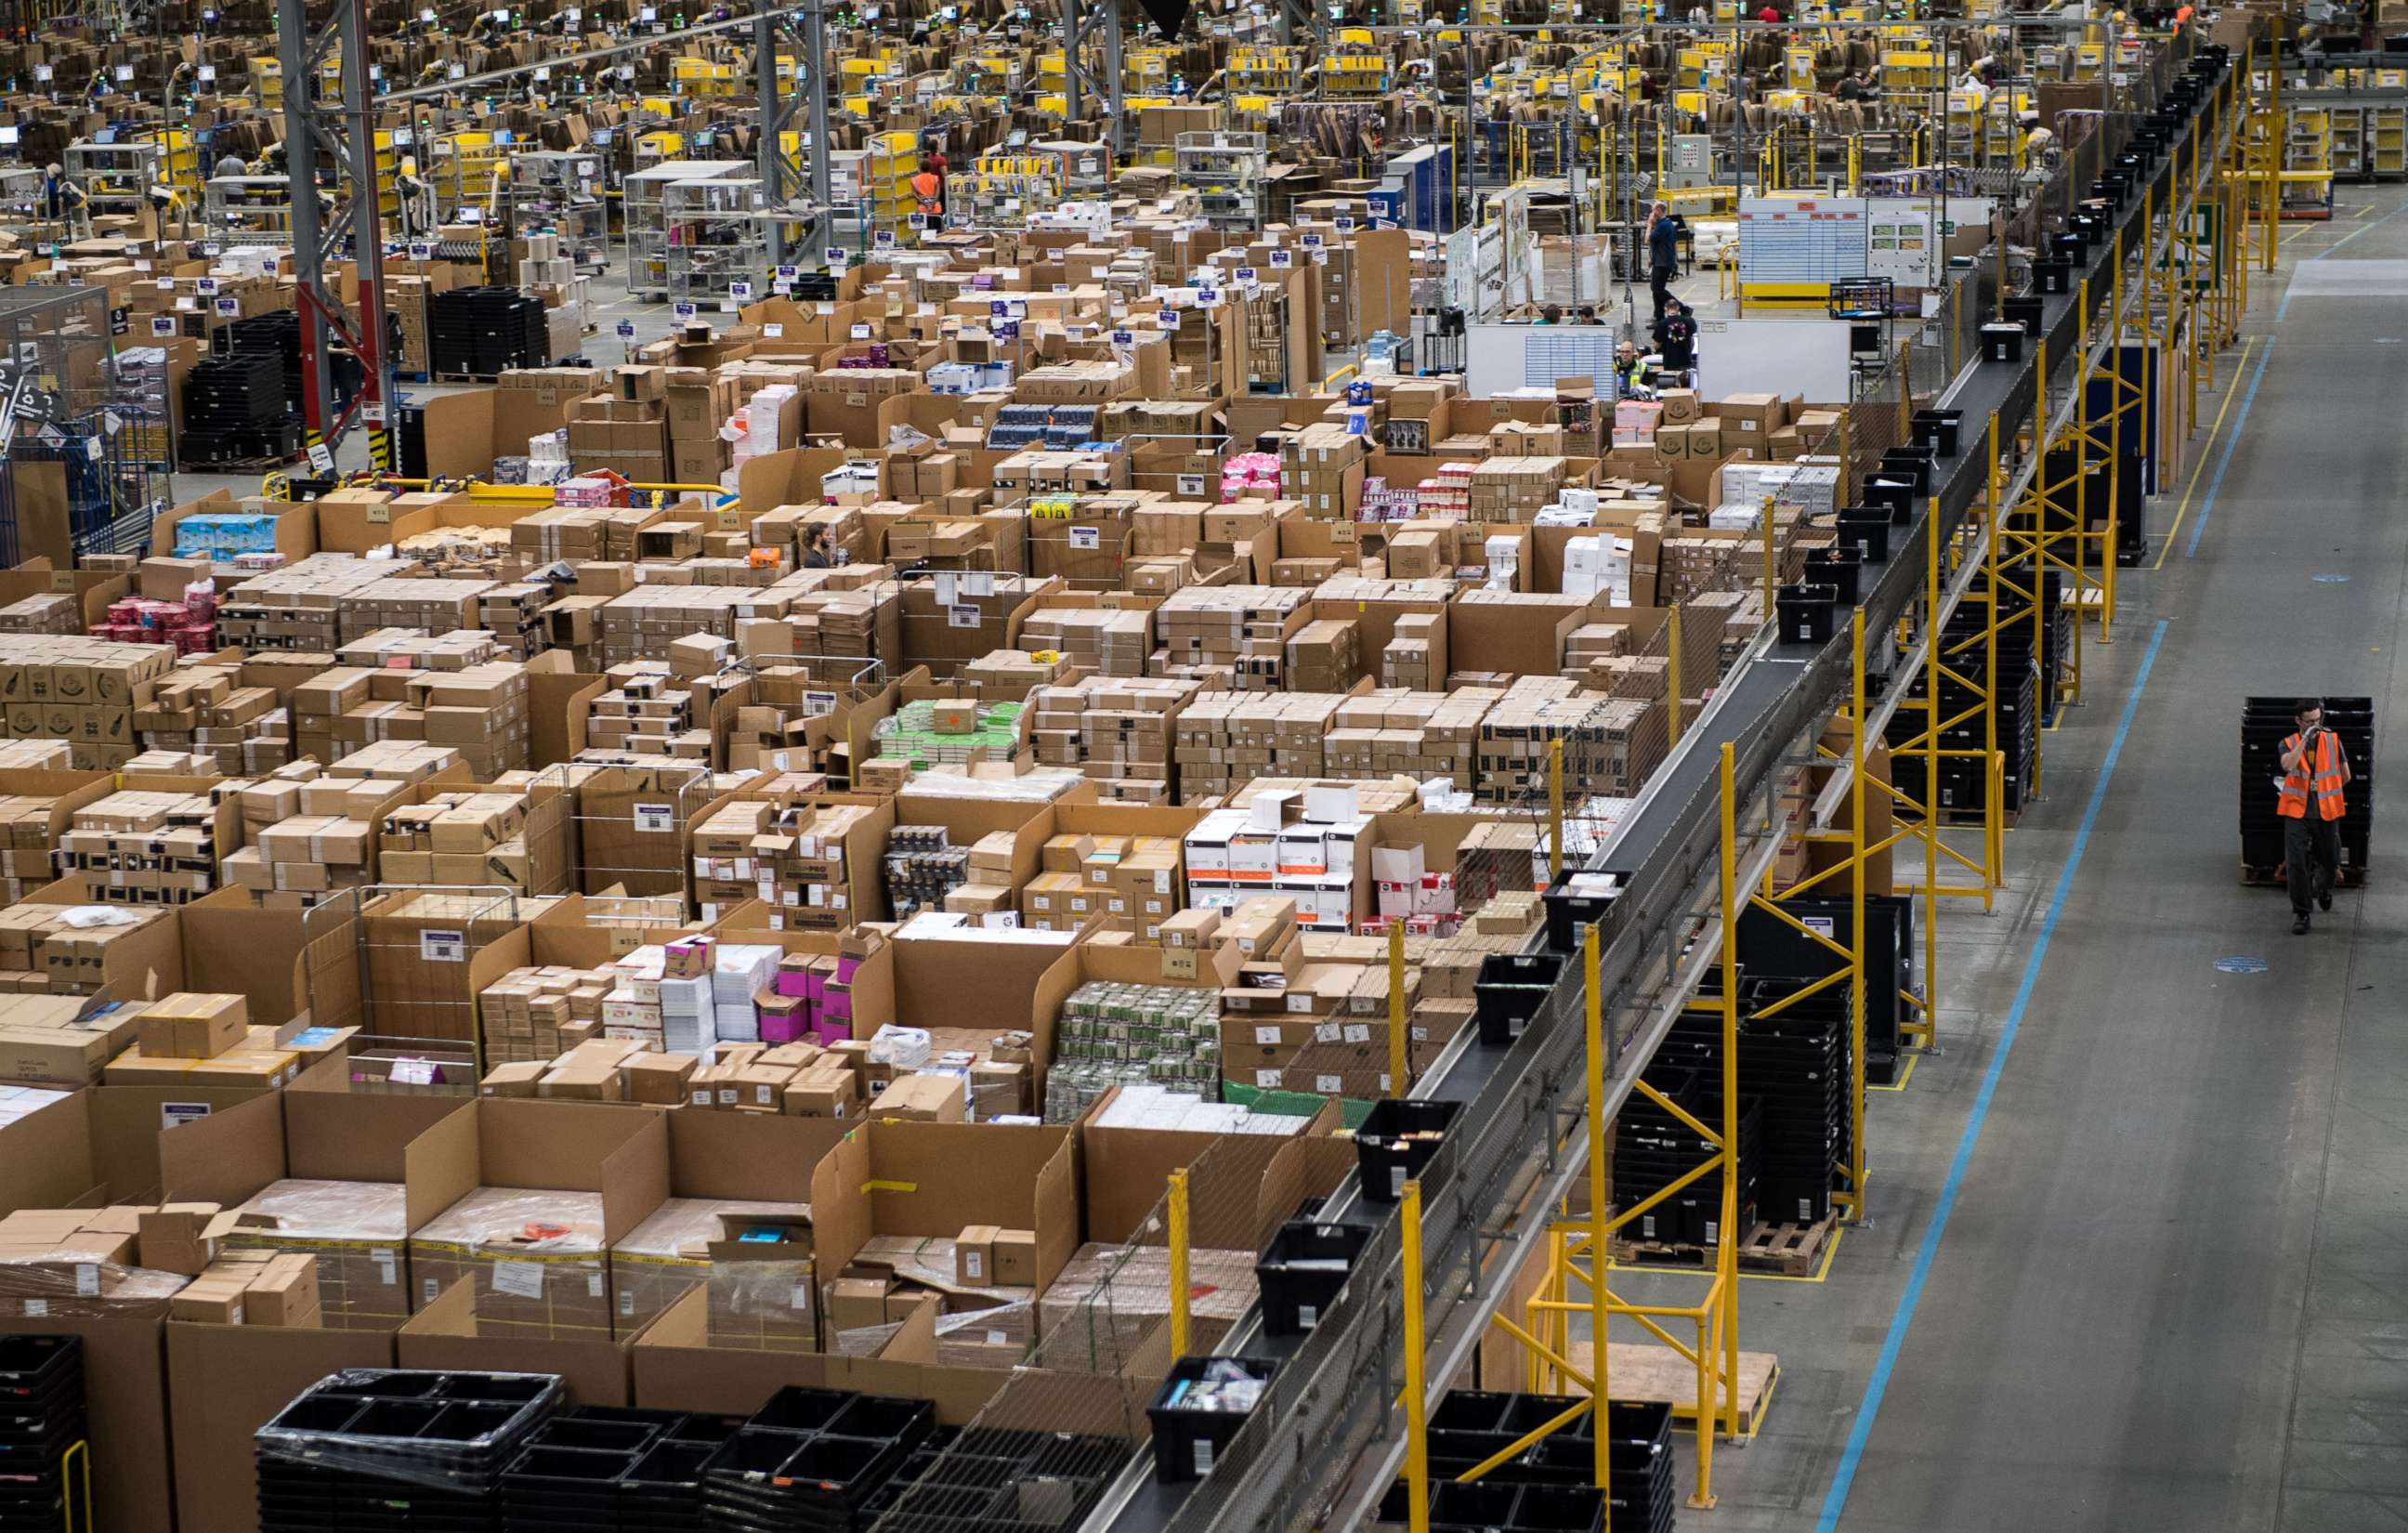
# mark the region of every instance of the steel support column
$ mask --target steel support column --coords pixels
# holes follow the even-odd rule
[[[809,0],[792,14],[799,21],[801,35],[790,77],[781,81],[778,65],[778,13],[764,11],[753,17],[754,64],[761,120],[757,171],[770,209],[786,210],[800,197],[809,211],[789,219],[772,219],[767,227],[767,251],[772,268],[788,263],[787,230],[799,225],[804,248],[811,246],[816,232],[829,225],[830,169],[827,92],[822,88],[826,54],[824,0]],[[802,134],[801,169],[784,154],[783,137],[807,107],[809,126]]]
[[[1116,153],[1120,150],[1125,106],[1125,74],[1119,0],[1065,0],[1062,23],[1065,81],[1065,129],[1082,122],[1090,95],[1102,100],[1106,113],[1102,139]],[[1100,67],[1092,69],[1087,62],[1091,47],[1101,54]]]
[[[355,422],[369,425],[372,466],[388,470],[393,465],[386,414],[394,393],[391,359],[385,340],[378,178],[365,0],[338,0],[331,26],[311,36],[303,0],[279,0],[280,55],[286,85],[284,99],[300,334],[304,416],[313,469],[331,472],[333,448]],[[361,364],[364,382],[351,410],[337,413],[330,350],[337,339]],[[354,334],[338,294],[327,285],[326,275],[348,243],[358,278],[361,324]],[[339,56],[339,101],[330,108],[315,101],[322,66],[330,55]],[[318,200],[322,172],[339,187],[334,216],[322,222]]]

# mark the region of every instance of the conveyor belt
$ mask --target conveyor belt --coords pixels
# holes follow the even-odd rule
[[[1735,791],[1742,800],[1769,791],[1783,755],[1819,728],[1852,683],[1853,656],[1846,630],[1823,646],[1776,645],[1769,626],[1652,779],[1590,866],[1625,876],[1601,969],[1612,1053],[1602,1111],[1617,1110],[1708,956],[1693,924],[1717,880],[1720,748],[1733,746]],[[1327,1333],[1342,1325],[1394,1328],[1398,1300],[1393,1210],[1361,1204],[1353,1179],[1331,1202],[1328,1216],[1374,1225],[1383,1235],[1357,1265],[1358,1307],[1331,1314],[1312,1337],[1283,1341],[1262,1337],[1254,1312],[1225,1341],[1224,1352],[1286,1363],[1259,1418],[1224,1457],[1224,1470],[1198,1486],[1155,1485],[1146,1453],[1133,1456],[1086,1524],[1089,1533],[1226,1533],[1317,1519],[1330,1528],[1354,1526],[1396,1472],[1400,1422],[1377,1419],[1387,1390],[1374,1370],[1344,1368],[1351,1352]],[[1548,1207],[1583,1169],[1585,1139],[1537,1132],[1578,1109],[1582,991],[1576,967],[1512,1049],[1481,1048],[1467,1030],[1412,1095],[1468,1104],[1464,1118],[1425,1179],[1426,1292],[1438,1311],[1427,1337],[1431,1381],[1456,1377],[1494,1310],[1500,1274],[1516,1269],[1546,1221],[1524,1218],[1511,1234],[1498,1196],[1511,1181],[1519,1205]],[[1942,394],[1941,406],[1963,412],[1962,450],[1935,482],[1939,527],[1924,509],[1860,578],[1867,633],[1885,632],[1923,594],[1928,537],[1950,537],[1987,490],[1986,424],[1996,410],[2001,443],[2012,443],[2041,398],[2034,355],[2015,364],[1970,362]],[[2052,374],[2075,360],[2080,278],[2102,272],[2113,261],[2113,240],[2092,251],[2068,294],[2043,297],[2042,321]],[[2133,227],[2172,194],[2172,155],[2158,156],[2144,198],[2136,188],[2116,217],[2136,257]],[[2219,145],[2232,125],[2217,122],[2213,93],[2197,111],[2201,146]],[[1742,885],[1772,854],[1768,836],[1742,868]],[[1388,1445],[1367,1474],[1357,1461],[1383,1440]],[[2094,309],[2109,297],[2103,281],[2092,294]],[[1618,1020],[1635,1010],[1640,1023],[1626,1030]]]

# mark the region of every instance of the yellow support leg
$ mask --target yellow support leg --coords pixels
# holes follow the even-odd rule
[[[1169,1172],[1168,1204],[1170,1313],[1169,1320],[1169,1351],[1174,1361],[1188,1354],[1191,1349],[1189,1172],[1183,1168]]]
[[[1423,1290],[1422,1196],[1418,1179],[1406,1181],[1401,1192],[1404,1386],[1409,1533],[1429,1533],[1429,1477]]]
[[[1594,1380],[1591,1393],[1600,1407],[1595,1432],[1594,1483],[1599,1490],[1609,1487],[1610,1440],[1604,1426],[1608,1383],[1610,1325],[1607,1287],[1604,1278],[1607,1245],[1604,1225],[1607,1197],[1605,1124],[1601,1110],[1605,1093],[1605,1055],[1600,980],[1600,925],[1591,923],[1584,933],[1584,987],[1588,1108],[1586,1117],[1589,1194],[1590,1318]]]

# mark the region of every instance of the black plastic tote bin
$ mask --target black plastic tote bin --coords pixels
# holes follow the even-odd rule
[[[1275,1337],[1296,1337],[1312,1331],[1351,1278],[1353,1266],[1372,1233],[1367,1226],[1298,1219],[1283,1224],[1256,1267],[1265,1334]]]
[[[1268,1359],[1190,1356],[1176,1359],[1154,1402],[1149,1406],[1157,1483],[1173,1484],[1196,1482],[1211,1472],[1221,1454],[1251,1417],[1252,1411],[1197,1410],[1172,1402],[1192,1393],[1197,1384],[1230,1370],[1266,1383],[1276,1373],[1277,1362]]]
[[[1605,922],[1618,892],[1618,880],[1614,888],[1603,887],[1610,875],[1584,872],[1568,866],[1553,881],[1542,896],[1549,949],[1568,956],[1581,950],[1587,926]]]
[[[1461,1110],[1461,1102],[1389,1098],[1375,1103],[1354,1134],[1364,1200],[1388,1205],[1398,1201],[1405,1182],[1417,1177],[1439,1150],[1440,1139]]]
[[[1558,953],[1535,954],[1492,953],[1484,957],[1475,981],[1476,1014],[1480,1043],[1488,1047],[1508,1047],[1525,1029],[1556,982],[1564,959]]]

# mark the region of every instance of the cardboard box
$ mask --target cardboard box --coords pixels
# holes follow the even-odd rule
[[[1022,1229],[997,1229],[993,1239],[994,1283],[1005,1286],[1035,1286],[1039,1282],[1039,1239],[1034,1231]]]
[[[997,1280],[995,1276],[995,1243],[1001,1231],[996,1226],[985,1224],[965,1226],[955,1240],[956,1279],[965,1286],[984,1287],[993,1285]]]
[[[960,1076],[931,1073],[916,1073],[898,1077],[870,1104],[869,1112],[874,1117],[933,1123],[958,1123],[967,1121],[967,1084]]]

